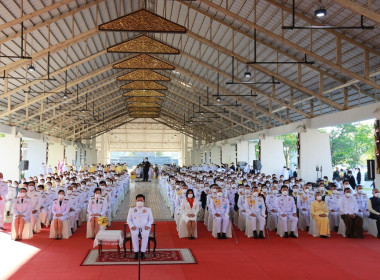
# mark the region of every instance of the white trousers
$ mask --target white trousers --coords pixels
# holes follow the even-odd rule
[[[260,231],[262,231],[264,230],[265,222],[265,217],[261,216],[262,215],[257,215],[254,217],[249,215],[248,217],[252,227],[252,230],[255,231],[257,230],[257,220],[259,221],[259,225]]]
[[[334,212],[331,212],[330,210],[330,217],[332,221],[332,223],[334,227],[338,227],[339,225],[339,213],[338,211]]]
[[[218,217],[214,216],[214,222],[216,223],[217,233],[221,233],[222,232],[226,234],[229,223],[229,217],[224,216],[226,215],[222,215]]]
[[[141,239],[142,237],[141,246],[141,252],[146,252],[150,231],[150,229],[146,230],[143,227],[141,230]],[[131,236],[133,247],[134,252],[137,253],[139,250],[139,236],[138,238],[139,232],[139,228],[136,228],[136,230],[131,230]]]
[[[298,218],[293,216],[292,214],[286,214],[285,218],[280,215],[280,219],[282,220],[282,224],[284,232],[288,232],[288,225],[287,221],[288,219],[292,221],[291,226],[291,231],[295,231],[297,227]]]
[[[8,212],[8,211],[12,213],[13,213],[13,208],[14,202],[12,199],[11,201],[7,201],[5,204],[5,211]]]
[[[310,225],[310,211],[307,210],[305,211],[300,210],[299,214],[301,219],[301,215],[302,217],[302,218],[305,224],[305,226],[309,227]]]
[[[31,220],[33,231],[35,228],[36,222],[38,221],[39,215],[39,211],[37,211],[34,215],[32,212],[31,216]]]

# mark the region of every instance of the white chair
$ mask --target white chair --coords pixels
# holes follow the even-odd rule
[[[277,234],[281,237],[283,237],[285,233],[283,229],[282,221],[283,220],[279,218],[281,217],[278,217],[277,228]],[[287,218],[288,232],[292,231],[291,230],[292,220],[288,219]],[[294,234],[298,237],[298,229],[296,226],[296,230],[295,228]]]
[[[346,227],[344,222],[342,218],[341,217],[340,215],[339,218],[339,225],[338,234],[343,235],[341,236],[346,237]]]
[[[243,231],[243,232],[245,231],[246,219],[246,214],[241,214],[241,216],[239,212],[238,225],[239,230]]]
[[[363,218],[363,231],[368,231],[369,223],[369,217],[365,216],[361,217]]]
[[[206,206],[204,213],[204,223],[207,227],[208,225],[208,223],[209,213],[207,209],[207,208]]]
[[[305,215],[301,215],[300,213],[298,223],[298,229],[301,229],[299,230],[305,231],[307,226],[306,219],[311,219],[310,216]]]
[[[272,231],[276,229],[277,227],[277,215],[273,215],[269,214],[268,213],[266,226],[269,231]]]
[[[34,230],[37,234],[40,230],[41,232],[41,221],[39,215],[37,219],[36,220],[36,222],[34,228]]]
[[[208,215],[208,223],[206,224],[208,231],[212,231],[213,230],[213,226],[214,222],[212,214],[209,212]]]
[[[63,239],[67,239],[72,235],[68,220],[64,220],[63,222],[62,220],[62,237]],[[55,231],[53,223],[50,227],[50,231],[49,238],[55,238]]]
[[[87,222],[86,237],[87,238],[92,238],[94,236],[96,235],[93,235],[91,224],[90,222]]]
[[[178,212],[176,211],[174,218],[176,223],[176,228],[178,232],[179,230],[179,222],[181,215],[176,213]]]
[[[182,218],[182,216],[179,222],[179,228],[178,235],[179,233],[179,238],[184,238],[188,237],[188,233],[187,226],[185,222]],[[194,237],[197,238],[197,223],[196,221],[196,225],[194,233]]]
[[[368,234],[373,235],[375,237],[377,237],[378,233],[376,221],[375,219],[369,219],[368,224]]]
[[[238,226],[239,212],[240,211],[232,211],[234,212],[233,215],[233,223],[236,225],[234,226]]]
[[[246,220],[245,233],[249,239],[250,238],[253,237],[253,232],[252,225],[249,218],[248,216]],[[256,221],[256,231],[259,236],[260,233],[260,223],[258,219]],[[265,238],[265,226],[263,232]]]
[[[232,226],[231,221],[230,219],[229,224],[227,228],[226,237],[228,238],[232,238]],[[217,230],[216,223],[213,223],[212,234],[213,237],[216,238],[217,238],[218,231]],[[212,217],[211,219],[213,219]]]
[[[33,236],[33,231],[31,222],[28,222],[24,224],[24,226],[22,234],[22,239],[31,239]],[[11,239],[14,240],[16,239],[16,233],[14,225],[14,223],[12,223],[11,232]]]

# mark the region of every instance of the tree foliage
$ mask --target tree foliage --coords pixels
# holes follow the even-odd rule
[[[288,134],[275,137],[275,139],[283,140],[283,147],[285,162],[285,166],[289,167],[290,169],[290,160],[293,156],[297,154],[297,134],[295,133],[291,133],[293,134]]]
[[[337,125],[330,132],[330,140],[332,160],[332,165],[347,165],[353,167],[366,164],[366,159],[373,159],[375,154],[374,141],[374,130],[373,125],[357,123],[353,123],[349,124]]]

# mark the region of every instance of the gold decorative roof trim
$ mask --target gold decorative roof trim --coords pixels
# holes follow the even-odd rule
[[[149,108],[143,107],[131,107],[133,108],[128,108],[128,112],[130,113],[143,112],[160,112],[160,109],[158,108],[153,108],[155,107],[150,108],[149,106]]]
[[[124,85],[120,87],[120,89],[133,90],[165,90],[169,89],[167,87],[153,81],[135,81]]]
[[[135,102],[142,102],[157,103],[161,103],[164,101],[160,99],[155,97],[132,97],[125,100],[126,103]]]
[[[134,90],[124,93],[123,94],[124,97],[134,97],[132,96],[141,97],[165,97],[166,95],[162,93],[155,90]]]
[[[128,108],[133,107],[150,107],[159,108],[162,106],[156,103],[152,103],[140,102],[133,102],[135,103],[130,103],[126,105]]]
[[[186,28],[165,18],[151,12],[145,9],[141,9],[103,24],[99,25],[99,30],[110,31],[124,31],[147,32],[158,32],[181,33],[186,33]]]
[[[117,77],[117,80],[142,81],[169,81],[171,80],[167,77],[154,71],[145,69],[139,69],[141,70],[136,70],[128,73],[121,76]]]
[[[164,62],[152,56],[145,54],[141,54],[136,56],[135,56],[113,65],[114,70],[115,69],[150,69],[169,70],[173,70],[176,68],[172,65]]]
[[[129,40],[108,48],[107,47],[107,52],[131,53],[147,53],[168,54],[179,54],[179,50],[172,47],[166,44],[161,42],[146,35],[140,35]]]

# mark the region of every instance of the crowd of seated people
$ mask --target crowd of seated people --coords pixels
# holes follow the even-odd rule
[[[87,222],[87,238],[94,238],[99,229],[98,217],[107,217],[110,224],[129,187],[129,176],[127,171],[122,169],[117,170],[111,166],[104,167],[99,165],[94,169],[95,164],[90,170],[72,171],[65,171],[60,174],[49,174],[25,178],[19,181],[13,181],[0,182],[0,195],[4,200],[3,216],[1,226],[2,231],[5,218],[12,218],[12,239],[19,240],[30,238],[44,227],[50,227],[50,238],[61,239],[70,237],[83,223]]]
[[[312,235],[326,238],[330,238],[330,231],[336,231],[348,238],[364,238],[363,233],[371,223],[380,239],[380,195],[378,189],[373,189],[371,199],[363,192],[363,185],[358,185],[354,190],[347,179],[339,183],[330,183],[326,178],[317,183],[306,182],[301,178],[292,177],[285,179],[283,174],[278,175],[261,173],[255,174],[229,168],[212,165],[197,170],[194,166],[181,168],[180,170],[168,167],[163,169],[160,181],[160,190],[176,222],[179,236],[192,239],[196,237],[196,221],[203,221],[208,230],[218,239],[225,239],[231,236],[231,227],[233,223],[250,238],[261,239],[265,238],[265,227],[270,231],[276,231],[279,236],[286,238],[298,238],[298,230],[307,231]]]

